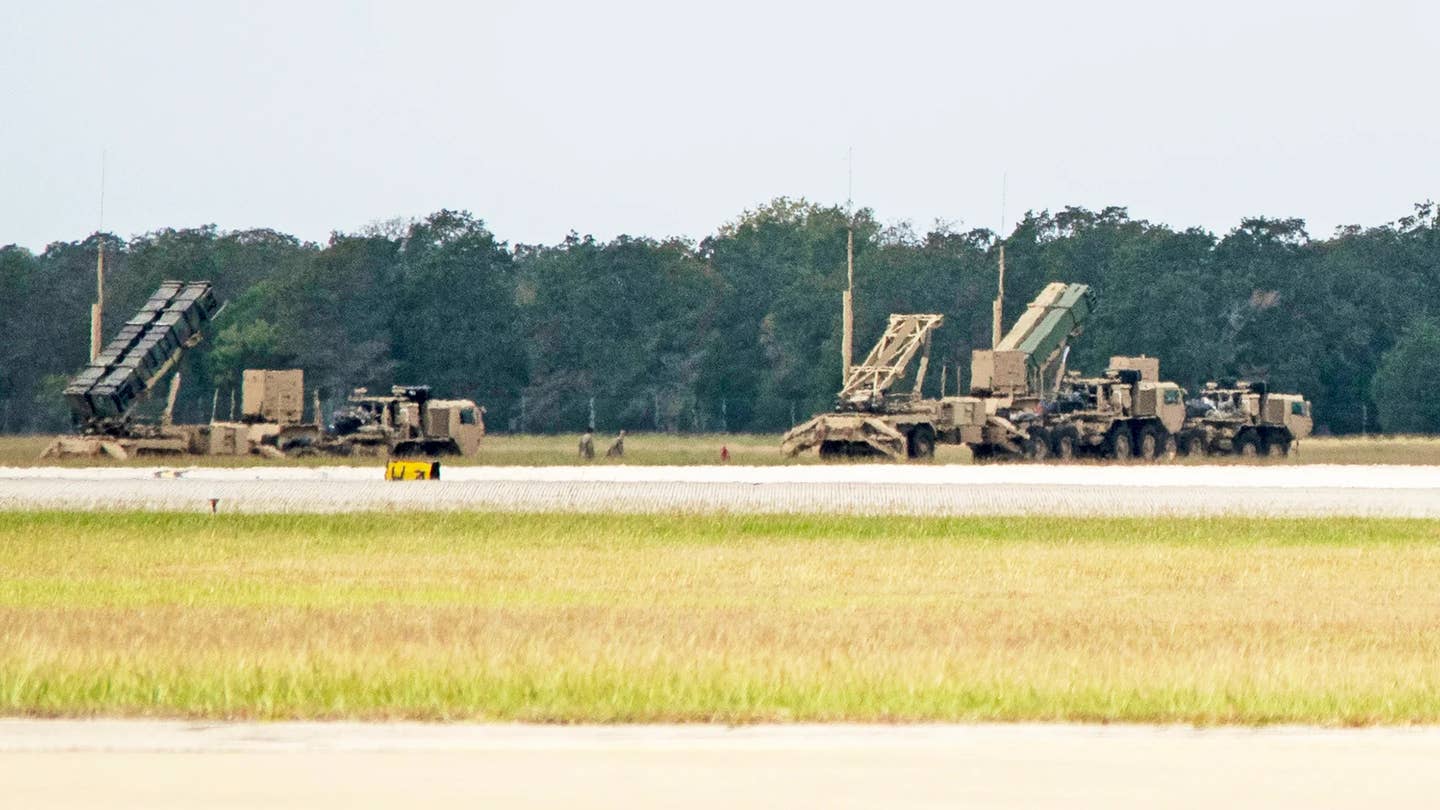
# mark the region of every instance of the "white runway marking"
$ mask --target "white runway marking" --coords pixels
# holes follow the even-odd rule
[[[597,727],[324,723],[220,723],[0,720],[0,779],[7,801],[26,807],[477,807],[661,807],[718,808],[753,806],[848,808],[875,807],[1424,807],[1440,789],[1440,729],[1262,729],[1052,725],[774,726],[619,726]]]
[[[384,482],[379,468],[0,468],[0,508],[117,509],[209,511],[212,498],[222,512],[317,512],[439,510],[793,513],[896,515],[989,515],[1022,514],[1132,516],[1192,515],[1440,517],[1440,468],[1396,466],[1171,466],[1005,465],[989,466],[840,465],[777,467],[451,467],[444,470],[444,480],[431,482]]]
[[[522,467],[444,465],[442,461],[442,479],[454,482],[533,482],[821,484],[1042,485],[1117,487],[1164,487],[1430,489],[1440,492],[1440,467],[1413,465],[1155,465],[1045,464],[948,465],[895,464],[731,466],[636,466],[614,465]],[[383,462],[373,466],[291,467],[0,467],[0,480],[56,480],[119,481],[170,479],[209,481],[383,481]]]

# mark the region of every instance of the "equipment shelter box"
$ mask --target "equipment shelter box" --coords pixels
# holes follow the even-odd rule
[[[270,422],[281,424],[294,424],[302,421],[304,408],[303,371],[298,369],[284,370],[265,370],[247,369],[243,371],[242,390],[242,415],[246,420]]]

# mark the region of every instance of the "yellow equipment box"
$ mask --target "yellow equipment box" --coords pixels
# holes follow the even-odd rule
[[[392,460],[386,465],[385,480],[436,480],[440,479],[441,464],[437,461],[418,461]]]

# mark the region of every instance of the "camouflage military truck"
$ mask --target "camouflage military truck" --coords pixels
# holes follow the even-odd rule
[[[432,398],[429,386],[394,386],[389,395],[372,395],[364,388],[355,389],[344,408],[335,413],[322,448],[329,452],[403,456],[424,455],[472,455],[477,452],[484,433],[483,409],[471,400],[449,400]]]
[[[1079,454],[1099,455],[1121,461],[1137,458],[1144,461],[1175,458],[1178,450],[1178,437],[1185,418],[1184,389],[1175,383],[1159,380],[1159,362],[1155,357],[1112,357],[1106,373],[1099,377],[1085,377],[1071,373],[1063,379],[1053,399],[1047,402],[1030,430],[1030,439],[1025,448],[1027,457],[1042,460],[1052,455],[1067,460]]]
[[[1298,394],[1271,393],[1264,382],[1228,381],[1222,383],[1208,382],[1198,396],[1186,402],[1186,417],[1178,438],[1180,451],[1188,455],[1231,454],[1246,457],[1289,454],[1296,442],[1310,435],[1313,425],[1310,403]]]

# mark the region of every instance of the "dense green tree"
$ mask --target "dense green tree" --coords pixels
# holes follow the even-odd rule
[[[882,226],[871,213],[780,198],[741,215],[698,243],[623,237],[608,241],[573,235],[559,244],[510,248],[471,214],[447,210],[309,244],[273,230],[163,229],[124,240],[104,234],[107,275],[106,335],[111,335],[163,279],[211,279],[228,307],[185,365],[178,415],[183,419],[207,418],[213,395],[227,402],[246,366],[298,367],[332,407],[353,387],[427,382],[441,395],[472,397],[487,407],[491,429],[573,430],[583,423],[592,396],[602,428],[777,430],[830,405],[840,380],[840,294],[844,286],[846,229],[855,234],[857,361],[896,312],[937,312],[947,320],[935,339],[927,394],[962,388],[972,349],[987,346],[1001,234],[936,225],[923,234],[904,223]],[[1121,207],[1028,212],[1003,239],[1007,266],[1006,327],[1047,281],[1077,281],[1094,286],[1099,304],[1070,361],[1071,367],[1097,372],[1112,354],[1146,353],[1162,358],[1162,374],[1192,388],[1211,378],[1246,375],[1311,397],[1320,431],[1358,432],[1365,412],[1379,412],[1385,429],[1432,429],[1424,398],[1401,395],[1414,380],[1432,378],[1434,303],[1440,296],[1440,209],[1426,202],[1388,226],[1342,228],[1328,238],[1313,238],[1299,219],[1250,218],[1223,235],[1135,220]],[[0,429],[58,431],[68,422],[58,388],[87,358],[96,255],[102,236],[55,243],[40,253],[0,246]]]
[[[467,212],[440,211],[411,227],[399,250],[399,274],[395,285],[391,351],[399,381],[409,384],[426,383],[443,395],[471,397],[484,404],[496,424],[505,425],[527,380],[527,366],[516,295],[516,273],[510,252],[482,223]]]
[[[712,339],[719,287],[713,274],[688,245],[676,240],[663,242],[623,237],[607,244],[572,235],[557,247],[527,249],[521,256],[526,269],[522,285],[529,341],[530,383],[526,388],[525,428],[547,430],[580,429],[588,422],[588,400],[595,397],[598,428],[663,429],[693,428],[698,420],[694,391],[705,346]]]
[[[1412,323],[1392,349],[1384,354],[1372,384],[1380,425],[1386,431],[1404,433],[1440,433],[1440,399],[1431,394],[1435,380],[1440,380],[1440,320],[1425,317]]]

